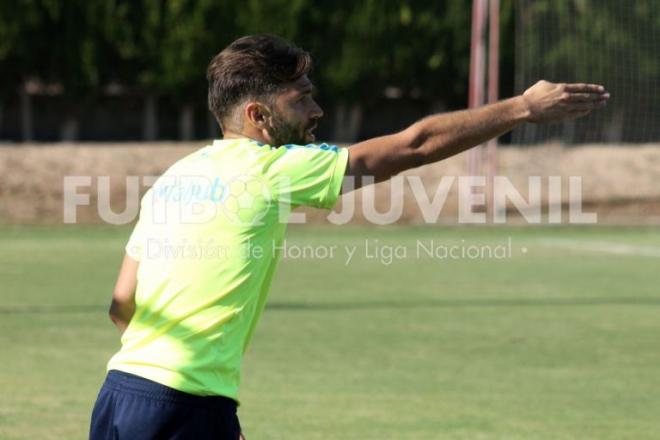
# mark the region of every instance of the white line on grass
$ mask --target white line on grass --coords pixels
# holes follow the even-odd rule
[[[660,247],[652,246],[648,246],[632,245],[617,243],[597,241],[577,240],[569,239],[552,239],[548,238],[538,240],[537,243],[545,247],[550,247],[574,250],[579,251],[603,253],[619,255],[638,256],[660,258]]]

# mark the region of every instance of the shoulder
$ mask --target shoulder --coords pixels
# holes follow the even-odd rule
[[[279,149],[283,149],[286,151],[304,150],[313,151],[328,151],[338,153],[341,148],[335,145],[325,143],[315,144],[311,143],[303,145],[295,144],[286,144],[277,148]]]

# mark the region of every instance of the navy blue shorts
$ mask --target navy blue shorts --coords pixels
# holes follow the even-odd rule
[[[90,429],[90,440],[112,440],[191,439],[238,440],[240,435],[240,426],[236,411],[237,405],[234,400],[221,396],[197,396],[182,392],[135,375],[111,369],[108,374],[99,394],[93,410]]]

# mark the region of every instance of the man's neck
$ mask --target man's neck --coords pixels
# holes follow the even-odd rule
[[[265,139],[258,133],[254,133],[240,132],[229,130],[224,130],[222,140],[235,139],[251,139],[261,143],[267,144],[270,142]]]

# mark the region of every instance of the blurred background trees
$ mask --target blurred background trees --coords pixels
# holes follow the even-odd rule
[[[206,67],[211,57],[240,35],[261,32],[278,34],[309,50],[315,59],[314,77],[327,117],[320,134],[338,140],[352,141],[370,131],[384,130],[383,125],[394,124],[390,131],[429,111],[463,107],[466,101],[466,83],[469,55],[470,0],[319,1],[307,0],[74,0],[22,0],[14,2],[0,1],[0,109],[0,138],[17,140],[138,139],[188,139],[218,136],[218,128],[206,109]],[[375,128],[372,113],[382,110]],[[403,118],[396,109],[405,109]]]
[[[119,140],[196,139],[218,137],[219,130],[206,108],[206,68],[211,57],[240,35],[265,32],[280,35],[311,51],[316,63],[313,75],[326,116],[318,129],[321,138],[347,142],[396,130],[428,113],[466,107],[472,0],[9,0],[0,0],[0,140]],[[636,39],[633,29],[660,29],[660,19],[649,8],[660,0],[629,2],[621,0],[501,0],[501,97],[513,95],[515,77],[517,90],[542,76],[557,74],[557,80],[589,79],[625,85],[633,74],[640,89],[656,87],[658,78],[657,41]],[[639,66],[615,70],[620,77],[612,78],[612,59],[639,60]],[[622,129],[612,114],[611,138],[622,139]],[[514,33],[516,16],[525,33]],[[644,106],[655,94],[640,97]]]

